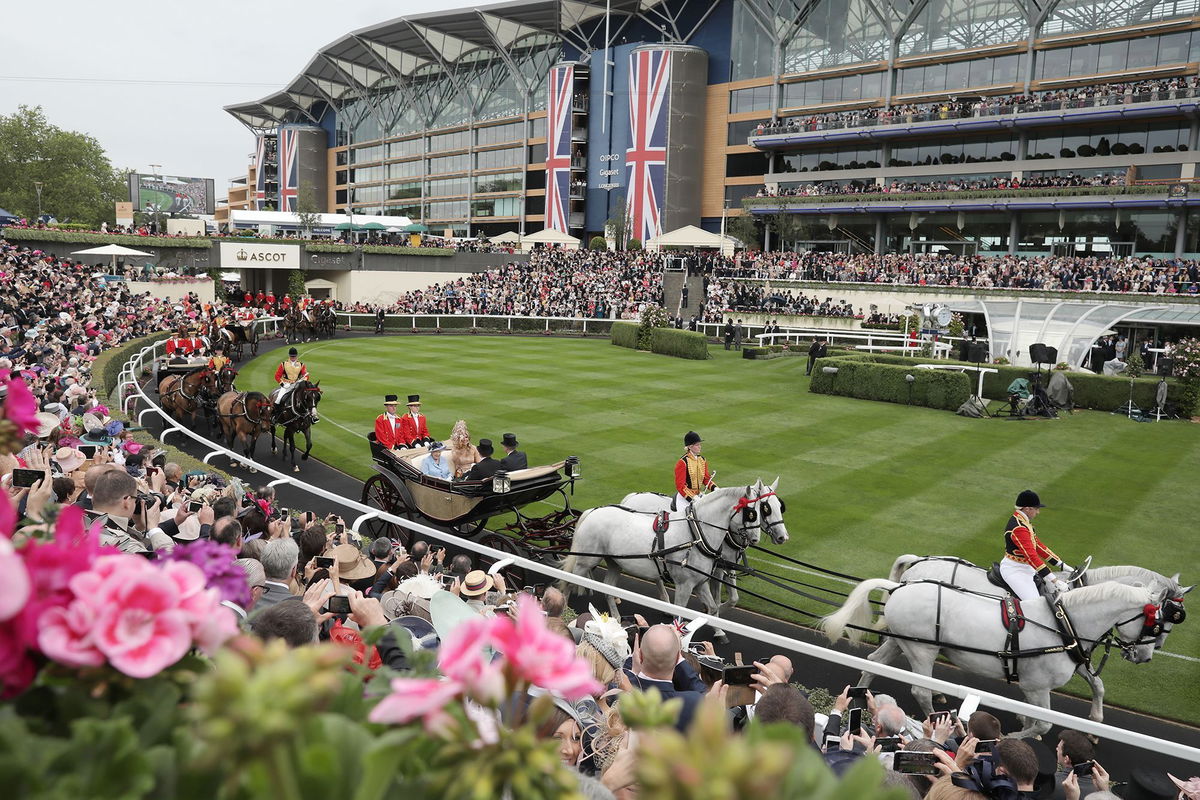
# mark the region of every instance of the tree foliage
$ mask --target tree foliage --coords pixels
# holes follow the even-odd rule
[[[35,182],[42,182],[41,210],[61,221],[82,222],[97,226],[103,221],[114,222],[114,203],[128,198],[123,175],[114,170],[104,150],[96,139],[86,134],[59,128],[47,120],[40,106],[31,108],[23,105],[11,115],[0,115],[0,207],[20,216],[32,219],[38,214],[38,198]]]
[[[632,220],[629,214],[625,196],[622,192],[613,199],[613,215],[605,222],[606,230],[613,241],[615,250],[625,250],[627,241],[631,233]]]
[[[747,210],[740,215],[731,215],[727,217],[726,226],[726,233],[741,242],[748,249],[758,249],[762,243],[762,234],[758,220]]]
[[[305,184],[299,188],[296,208],[296,212],[299,222],[305,233],[305,238],[311,238],[312,230],[319,220],[319,214],[322,210],[318,202],[315,187]]]

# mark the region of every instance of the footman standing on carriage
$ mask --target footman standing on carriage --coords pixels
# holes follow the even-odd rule
[[[375,423],[376,442],[385,449],[394,450],[402,441],[402,432],[401,419],[396,413],[398,401],[398,395],[390,394],[385,396],[384,412],[377,417]]]
[[[685,454],[675,463],[675,484],[677,491],[674,506],[675,510],[682,510],[696,498],[709,489],[716,488],[712,481],[706,459],[701,455],[702,439],[698,433],[690,430],[684,437]]]
[[[400,440],[403,445],[409,447],[417,447],[434,441],[429,433],[425,415],[420,413],[421,404],[419,395],[409,395],[407,402],[407,412],[401,420],[400,432]]]
[[[1062,592],[1070,589],[1069,584],[1052,575],[1051,563],[1064,570],[1070,569],[1058,556],[1041,542],[1034,530],[1032,521],[1043,507],[1037,494],[1030,490],[1024,490],[1017,496],[1016,507],[1008,522],[1004,536],[1005,556],[1000,563],[1000,574],[1019,598],[1024,601],[1035,599],[1044,594],[1053,599]],[[1037,588],[1040,582],[1042,592]]]
[[[273,403],[278,404],[284,399],[298,381],[310,379],[305,365],[298,358],[298,350],[294,347],[290,347],[288,360],[281,362],[275,373],[275,380],[281,385],[272,394],[271,399]]]

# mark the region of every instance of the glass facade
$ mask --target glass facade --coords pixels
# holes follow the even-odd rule
[[[426,211],[425,218],[431,220],[448,220],[465,219],[468,211],[468,204],[466,200],[429,202],[425,206]]]
[[[528,124],[529,138],[533,139],[546,138],[547,124],[546,117],[539,117],[529,120]]]
[[[1026,38],[1028,28],[1024,11],[1016,0],[944,0],[926,4],[898,43],[900,56],[955,50],[965,50],[1013,42]]]
[[[732,122],[728,124],[728,133],[727,144],[731,146],[736,145],[745,145],[748,138],[757,126],[769,124],[769,120],[764,119],[762,120],[752,120],[737,122]]]
[[[898,95],[941,92],[952,92],[969,88],[979,88],[997,85],[1015,84],[1024,80],[1023,70],[1025,55],[1021,53],[997,57],[902,68],[898,71],[896,89]]]
[[[388,145],[391,158],[401,158],[422,155],[424,144],[423,138],[414,138],[410,139],[392,142]]]
[[[421,159],[406,161],[396,162],[389,165],[389,177],[393,179],[400,178],[418,177],[424,174],[424,161]]]
[[[1187,62],[1190,58],[1193,36],[1200,37],[1200,32],[1184,31],[1140,38],[1078,45],[1037,52],[1036,80],[1134,70]]]
[[[471,159],[470,154],[457,154],[459,155],[446,156],[428,159],[427,164],[427,174],[431,175],[465,171],[469,168]]]
[[[730,113],[767,110],[774,108],[774,95],[775,89],[773,85],[754,87],[730,91]]]
[[[475,157],[475,168],[481,170],[521,166],[525,163],[523,148],[509,148],[476,152]]]
[[[517,122],[483,127],[475,129],[475,145],[490,145],[522,140],[526,126],[523,122]]]
[[[473,217],[514,217],[520,215],[524,200],[518,196],[512,197],[494,198],[475,200],[471,203],[471,211]]]
[[[826,148],[781,156],[776,165],[776,172],[806,172],[827,170],[877,168],[881,167],[882,150],[880,144],[834,148]]]
[[[890,37],[879,15],[868,0],[827,0],[812,7],[802,27],[784,49],[784,74],[806,72],[864,62],[884,60],[889,56]],[[795,15],[795,8],[791,2],[781,2],[781,16]]]
[[[351,157],[352,163],[365,163],[375,161],[381,161],[386,157],[387,149],[385,145],[380,144],[368,147],[356,148],[351,149]]]
[[[1182,152],[1187,150],[1189,126],[1181,122],[1129,123],[1118,125],[1057,128],[1051,130],[1031,132],[1028,142],[1028,157],[1035,159],[1136,155],[1144,153]]]
[[[426,197],[434,197],[464,196],[468,194],[470,183],[469,179],[465,177],[453,178],[428,181],[426,185]]]
[[[429,136],[427,152],[432,153],[452,150],[467,149],[471,143],[471,132],[467,129],[453,132]]]
[[[1198,10],[1195,0],[1150,0],[1146,2],[1134,2],[1130,0],[1059,0],[1041,28],[1039,36],[1047,36],[1103,29],[1135,26],[1141,23],[1164,20],[1196,14]]]
[[[1016,135],[1006,131],[997,134],[995,138],[983,137],[947,137],[939,140],[911,141],[896,142],[892,146],[887,166],[898,167],[926,166],[936,164],[980,163],[1015,160],[1018,152],[1018,141]]]
[[[519,191],[522,187],[523,172],[509,172],[507,173],[496,173],[474,176],[474,193],[488,193],[512,191]]]
[[[811,106],[826,103],[839,103],[882,98],[883,86],[886,73],[874,72],[813,81],[786,84],[783,88],[783,107]]]

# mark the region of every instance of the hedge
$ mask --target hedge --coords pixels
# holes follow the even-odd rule
[[[702,360],[709,358],[707,337],[702,333],[670,328],[656,328],[651,331],[651,352],[687,359]]]
[[[810,392],[913,405],[954,411],[967,401],[973,392],[974,383],[967,374],[938,370],[919,370],[906,366],[878,363],[874,359],[826,358],[819,360],[812,374],[809,386]],[[835,375],[823,372],[822,366],[835,366],[839,370]],[[911,384],[907,381],[908,374],[915,379]]]
[[[615,322],[612,326],[610,335],[612,344],[618,346],[636,349],[638,340],[639,326],[635,324],[626,322]]]
[[[150,343],[168,338],[173,334],[168,331],[162,331],[134,339],[122,345],[103,351],[92,363],[90,368],[94,387],[98,389],[98,395],[108,397],[117,387],[118,378],[125,363],[133,354]]]
[[[10,241],[28,241],[75,244],[114,244],[145,247],[150,246],[165,248],[208,248],[212,240],[196,237],[176,237],[142,236],[126,234],[110,234],[77,232],[48,229],[5,227],[0,233],[2,237]]]
[[[1090,372],[1070,371],[1067,376],[1074,390],[1075,407],[1105,411],[1111,411],[1129,401],[1129,377],[1096,375]],[[983,389],[984,397],[1000,400],[1006,399],[1008,386],[1017,378],[1027,378],[1036,371],[1033,367],[991,364],[982,366],[998,370],[996,374],[985,374]],[[1134,378],[1134,403],[1144,409],[1154,407],[1159,377]],[[902,365],[911,368],[920,363],[935,363],[928,359],[918,359],[888,354],[869,354],[848,353],[836,357],[840,359],[870,359],[876,363]],[[1176,394],[1175,381],[1170,379],[1169,400]],[[1048,383],[1050,372],[1043,368],[1042,379]],[[967,364],[959,361],[937,361],[938,364]],[[977,385],[977,376],[969,372],[972,387]]]

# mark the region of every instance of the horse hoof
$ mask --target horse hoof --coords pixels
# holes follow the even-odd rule
[[[302,453],[301,460],[303,461],[308,459],[309,458],[309,454],[308,453],[304,453],[303,455]]]

